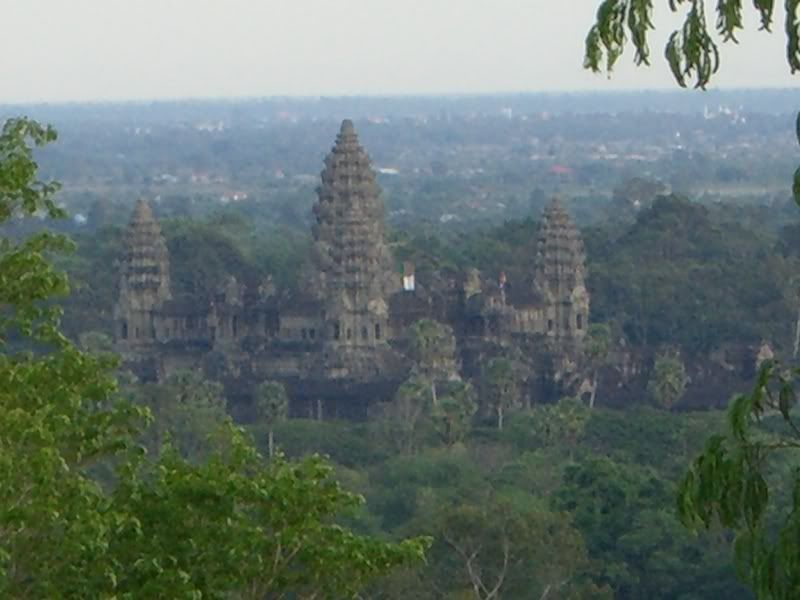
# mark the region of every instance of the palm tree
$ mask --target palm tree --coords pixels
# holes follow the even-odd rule
[[[287,419],[288,415],[288,396],[286,391],[284,385],[279,382],[268,380],[260,384],[257,389],[255,405],[259,421],[264,423],[268,428],[268,452],[271,459],[274,455],[274,438],[273,429],[276,424]]]
[[[648,386],[648,391],[657,403],[668,410],[672,408],[684,395],[689,379],[684,364],[677,354],[668,354],[664,353],[657,356]]]
[[[606,363],[608,359],[611,341],[611,331],[609,326],[605,324],[594,324],[589,327],[586,344],[585,352],[592,369],[592,385],[589,403],[589,407],[593,409],[595,402],[597,389],[599,384],[599,371]]]
[[[483,384],[485,401],[497,418],[497,429],[502,431],[504,420],[505,412],[519,401],[520,392],[518,378],[511,360],[503,357],[498,357],[490,359],[483,370]]]

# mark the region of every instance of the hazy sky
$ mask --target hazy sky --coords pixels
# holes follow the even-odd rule
[[[674,22],[665,8],[656,15],[662,30],[652,39],[656,66],[635,71],[628,55],[611,80],[582,71],[583,41],[599,0],[0,0],[0,102],[196,97],[504,92],[558,90],[661,88],[674,86],[662,57],[663,41]],[[725,46],[722,73],[715,82],[721,87],[794,86],[800,78],[788,75],[779,21],[774,35],[753,32],[742,37],[743,47]]]

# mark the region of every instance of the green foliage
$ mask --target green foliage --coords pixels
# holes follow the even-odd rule
[[[684,524],[691,528],[710,527],[717,523],[736,531],[735,558],[740,575],[752,588],[760,599],[778,600],[795,598],[800,587],[800,471],[796,467],[800,442],[800,430],[796,425],[794,409],[796,404],[795,387],[800,369],[783,370],[776,362],[768,361],[762,366],[757,383],[750,394],[735,396],[729,407],[727,432],[709,438],[704,450],[693,462],[680,487],[678,498],[678,510]],[[781,426],[773,429],[766,427],[765,417],[771,413],[781,416]],[[777,489],[789,490],[788,498],[782,498]],[[781,465],[789,466],[788,472],[782,471]]]
[[[786,259],[764,250],[771,242],[765,233],[743,227],[727,208],[718,212],[680,197],[670,196],[657,198],[650,209],[641,210],[634,225],[618,239],[609,243],[607,230],[600,232],[601,240],[587,235],[589,263],[589,285],[592,296],[592,311],[595,322],[615,323],[630,344],[639,347],[677,346],[689,357],[707,353],[726,344],[756,344],[764,337],[782,344],[790,344],[787,323],[792,322],[796,309],[789,293],[790,275],[797,267],[792,258]]]
[[[656,469],[669,478],[682,476],[685,470],[686,458],[702,449],[703,437],[722,428],[722,420],[717,412],[681,413],[680,418],[674,418],[670,413],[647,406],[629,408],[624,411],[593,410],[584,430],[584,443],[596,455],[608,456],[619,462],[627,462]]]
[[[226,405],[222,387],[219,383],[205,379],[201,372],[186,370],[173,373],[162,383],[138,384],[132,387],[133,398],[136,403],[147,408],[153,416],[153,423],[146,433],[144,439],[146,446],[158,456],[163,445],[168,442],[187,459],[195,460],[208,454],[211,448],[212,435],[227,418]]]
[[[397,450],[406,454],[411,454],[418,448],[426,435],[430,420],[433,397],[432,389],[430,380],[419,375],[412,374],[410,378],[399,387],[392,400],[381,407],[381,412],[378,422],[378,426],[381,431]]]
[[[668,488],[654,471],[627,465],[623,466],[606,458],[588,460],[566,468],[562,486],[556,495],[555,507],[573,513],[575,526],[583,533],[591,556],[603,560],[602,572],[596,580],[609,584],[618,593],[626,597],[635,589],[645,585],[645,573],[637,570],[627,557],[619,555],[620,543],[625,536],[635,533],[633,520],[638,513],[653,505],[664,506],[668,497]]]
[[[648,384],[648,391],[656,403],[663,408],[670,410],[682,398],[689,381],[683,362],[678,355],[663,352],[656,357],[653,369]]]
[[[611,344],[611,329],[608,325],[601,323],[592,323],[588,329],[585,350],[586,356],[593,364],[602,365],[607,359]]]
[[[434,428],[442,442],[448,447],[464,440],[471,427],[473,417],[477,410],[476,394],[471,385],[460,381],[454,381],[447,384],[442,394],[432,406],[431,411],[431,418]]]
[[[449,326],[430,319],[424,319],[414,323],[411,327],[409,334],[410,340],[409,357],[414,361],[416,369],[422,374],[428,377],[446,377],[455,371],[455,358],[456,346],[455,337],[452,330]]]
[[[297,458],[317,454],[328,457],[335,463],[348,468],[367,467],[386,459],[389,450],[368,437],[367,425],[330,421],[322,421],[306,419],[290,419],[275,425],[275,434],[281,441],[281,451],[290,457]]]
[[[596,22],[589,31],[586,41],[585,67],[597,72],[604,70],[610,73],[630,40],[635,52],[636,65],[650,64],[649,33],[655,28],[653,22],[653,0],[604,0],[598,8]],[[667,0],[670,11],[677,12],[686,6],[683,26],[671,34],[665,49],[665,56],[675,79],[683,88],[693,79],[695,87],[705,89],[714,74],[718,71],[720,63],[718,46],[711,35],[707,24],[704,0]],[[716,32],[726,41],[738,42],[736,34],[743,29],[743,0],[720,0],[716,7]],[[792,74],[800,70],[800,1],[787,0],[785,6],[786,58]],[[755,0],[752,4],[760,19],[762,29],[769,31],[774,19],[774,2],[770,0]]]
[[[284,420],[288,417],[288,395],[284,386],[280,382],[272,381],[266,381],[259,384],[256,393],[256,410],[258,419],[263,422],[269,425],[273,425]]]
[[[8,597],[65,597],[82,586],[91,591],[90,580],[103,577],[103,567],[94,560],[106,543],[112,522],[105,520],[106,499],[98,486],[84,475],[82,469],[105,456],[127,449],[145,414],[114,399],[115,383],[107,374],[116,362],[108,357],[98,358],[81,353],[59,332],[59,310],[43,303],[54,295],[68,292],[67,279],[53,268],[46,254],[69,247],[65,239],[43,233],[16,244],[3,237],[0,249],[0,431],[0,529],[3,533],[0,549],[0,595]],[[38,181],[29,141],[39,146],[55,139],[55,132],[25,119],[7,121],[0,135],[0,222],[44,213],[52,217],[62,216],[51,198],[58,186]],[[14,351],[4,341],[9,332],[48,344],[53,350],[44,355]]]
[[[496,414],[497,429],[502,429],[505,412],[518,404],[520,397],[520,389],[519,374],[512,361],[504,357],[496,357],[489,360],[485,365],[482,376],[484,403],[490,410]]]
[[[122,597],[223,597],[262,598],[287,591],[299,596],[354,597],[367,581],[395,566],[407,566],[421,559],[428,541],[420,538],[395,545],[354,534],[333,522],[335,516],[358,505],[363,499],[343,491],[332,478],[332,469],[316,456],[294,464],[277,457],[267,465],[238,431],[229,428],[226,447],[215,452],[204,465],[192,466],[177,453],[168,449],[152,470],[128,469],[114,493],[115,506],[132,518],[116,534],[110,549],[120,565],[130,565],[120,575],[116,587]]]
[[[43,301],[55,295],[65,295],[68,291],[67,279],[55,270],[45,256],[49,253],[70,250],[72,245],[63,237],[44,232],[17,243],[4,237],[0,241],[0,346],[16,333],[44,342],[63,345],[66,341],[57,329],[60,312],[57,308],[44,306]],[[37,179],[37,165],[33,158],[31,145],[42,146],[57,139],[55,131],[30,120],[19,118],[6,121],[0,133],[0,224],[13,219],[22,219],[40,215],[56,218],[63,216],[63,212],[57,207],[52,198],[59,186],[53,182],[43,182]]]
[[[257,417],[260,422],[265,424],[268,428],[268,442],[269,456],[273,458],[274,452],[273,427],[278,423],[288,418],[289,398],[285,388],[280,382],[272,381],[266,381],[259,384],[256,393],[256,399],[255,404]]]
[[[43,126],[36,122],[25,118],[8,119],[4,124],[0,133],[0,224],[18,216],[30,216],[43,213],[53,218],[62,217],[63,213],[51,199],[60,187],[56,182],[43,182],[37,179],[38,166],[33,157],[33,150],[31,146],[41,147],[56,140],[57,136],[56,132],[51,126]]]
[[[574,448],[582,438],[586,425],[592,413],[578,398],[563,398],[557,404],[538,407],[534,414],[536,433],[543,444],[567,445],[569,447]]]
[[[475,495],[475,501],[454,505],[444,501],[435,506],[429,517],[437,541],[431,552],[449,570],[435,572],[436,582],[448,581],[450,589],[470,591],[478,598],[485,599],[504,597],[543,597],[552,593],[560,597],[569,595],[567,591],[574,587],[576,575],[586,562],[586,552],[580,535],[571,525],[567,514],[545,511],[528,497],[523,503],[488,492]]]

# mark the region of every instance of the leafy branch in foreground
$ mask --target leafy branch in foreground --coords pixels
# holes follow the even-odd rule
[[[596,72],[611,72],[630,41],[634,49],[634,60],[637,65],[650,64],[651,53],[648,41],[650,32],[654,30],[653,16],[654,0],[603,0],[598,9],[596,19],[586,38],[584,67]],[[673,75],[680,86],[685,87],[692,80],[695,87],[705,89],[720,67],[719,47],[712,36],[707,22],[705,0],[667,0],[670,10],[675,13],[683,10],[685,14],[683,25],[671,34],[665,48],[665,56]],[[744,29],[743,18],[744,0],[718,0],[715,11],[716,17],[715,31],[724,41],[738,43],[737,34]],[[786,59],[792,73],[800,72],[800,0],[785,0]],[[758,16],[761,30],[771,31],[776,15],[774,0],[753,0],[752,5]]]
[[[740,575],[762,600],[786,600],[797,598],[800,593],[800,467],[795,466],[800,456],[800,430],[793,410],[797,403],[795,385],[800,377],[800,369],[782,369],[778,363],[769,361],[762,366],[757,383],[750,394],[735,396],[728,410],[728,433],[710,437],[703,453],[693,462],[681,485],[678,496],[678,512],[684,524],[693,529],[721,525],[735,532],[735,560]],[[782,416],[778,427],[768,427],[769,416]],[[788,502],[778,496],[780,488],[789,490],[790,498]],[[770,488],[770,475],[774,475],[782,485]],[[787,485],[786,468],[790,471]]]

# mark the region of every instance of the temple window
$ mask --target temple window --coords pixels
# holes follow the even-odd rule
[[[307,339],[308,333],[306,328],[302,328],[301,331],[301,335],[302,339]]]
[[[583,329],[583,318],[582,314],[578,314],[576,318],[576,327],[579,331]]]
[[[238,316],[233,316],[232,319],[232,333],[233,337],[236,337],[238,332]]]
[[[347,327],[346,334],[346,339],[350,340],[352,337],[352,329],[348,328]]]
[[[363,326],[361,332],[363,341],[368,339],[368,331],[366,326]]]
[[[334,323],[334,331],[333,336],[335,340],[339,340],[341,335],[341,328],[339,322]]]
[[[121,331],[121,335],[122,339],[127,339],[128,337],[128,327],[127,322],[123,321],[122,324]]]
[[[554,324],[552,319],[549,319],[548,322],[548,331],[552,331],[553,329]]]
[[[310,339],[315,339],[315,336],[316,332],[314,328],[311,328],[308,333]]]
[[[375,339],[380,341],[382,332],[381,331],[381,326],[378,322],[375,325]]]

